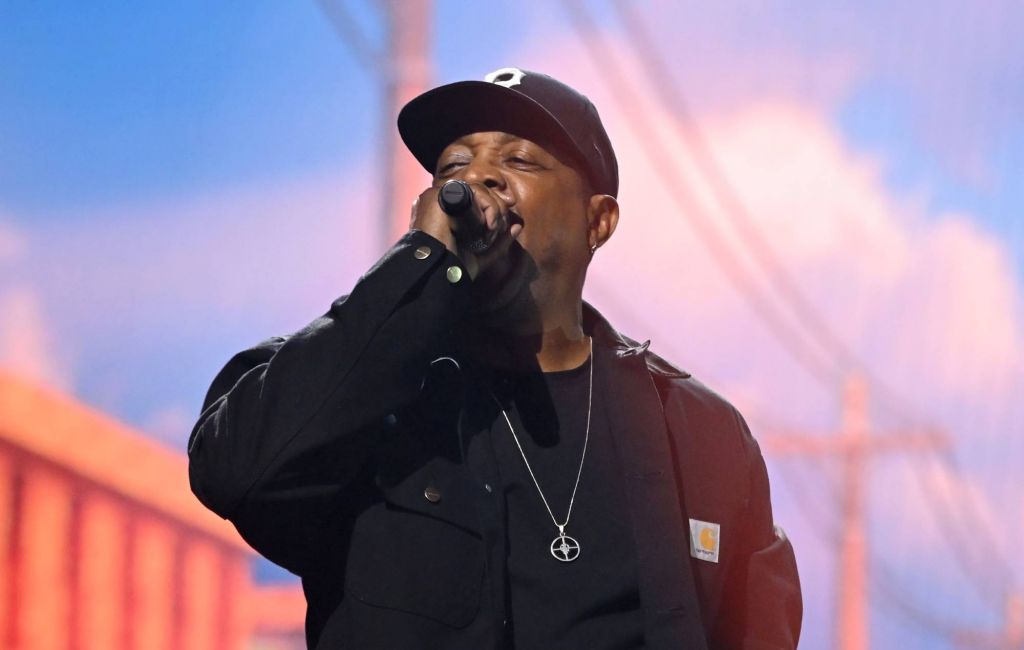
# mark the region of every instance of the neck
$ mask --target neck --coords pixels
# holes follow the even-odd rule
[[[536,363],[543,372],[554,372],[576,368],[585,363],[590,353],[590,338],[583,333],[582,327],[578,326],[571,331],[557,330],[545,331],[540,337],[540,347],[535,353]]]
[[[486,364],[511,370],[553,372],[573,369],[585,363],[591,351],[590,337],[584,333],[581,322],[581,308],[577,308],[574,313],[556,319],[540,320],[538,331],[532,333],[501,331],[480,332],[473,344],[474,354]]]

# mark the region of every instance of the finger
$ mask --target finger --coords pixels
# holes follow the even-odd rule
[[[475,208],[475,216],[486,230],[490,230],[493,224],[494,204],[494,200],[484,185],[478,183],[474,183],[469,185],[473,194],[473,204]]]
[[[480,209],[484,225],[490,231],[507,228],[507,215],[513,204],[493,188],[478,183],[473,185],[474,197]]]
[[[478,255],[482,263],[488,264],[497,259],[505,256],[522,227],[520,224],[514,224],[511,228],[497,232],[494,237],[489,247]]]

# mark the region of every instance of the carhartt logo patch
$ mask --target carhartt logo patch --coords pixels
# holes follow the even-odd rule
[[[720,544],[720,524],[691,519],[689,520],[690,528],[690,553],[692,557],[709,562],[718,563]]]

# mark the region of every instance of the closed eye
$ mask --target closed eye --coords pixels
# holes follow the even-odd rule
[[[521,167],[527,166],[530,167],[534,167],[538,164],[529,159],[517,156],[513,156],[506,159],[508,163]]]
[[[460,165],[465,164],[463,161],[453,161],[443,165],[439,168],[437,174],[442,175],[448,173]]]

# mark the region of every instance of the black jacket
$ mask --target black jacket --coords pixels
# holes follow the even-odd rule
[[[402,238],[329,312],[292,336],[272,338],[235,356],[215,378],[189,443],[191,489],[206,506],[234,523],[244,538],[262,555],[301,576],[308,603],[307,638],[311,648],[501,648],[507,635],[503,504],[466,465],[466,442],[487,418],[474,418],[473,385],[452,361],[433,362],[458,350],[459,330],[472,308],[468,277],[452,283],[448,269],[460,263],[439,241],[415,230]],[[604,365],[611,430],[622,458],[635,540],[647,648],[795,648],[801,622],[801,597],[793,549],[773,524],[767,475],[759,449],[737,410],[703,385],[613,329],[587,305],[583,328],[594,337],[594,363]],[[721,524],[718,563],[691,558],[688,518]]]

